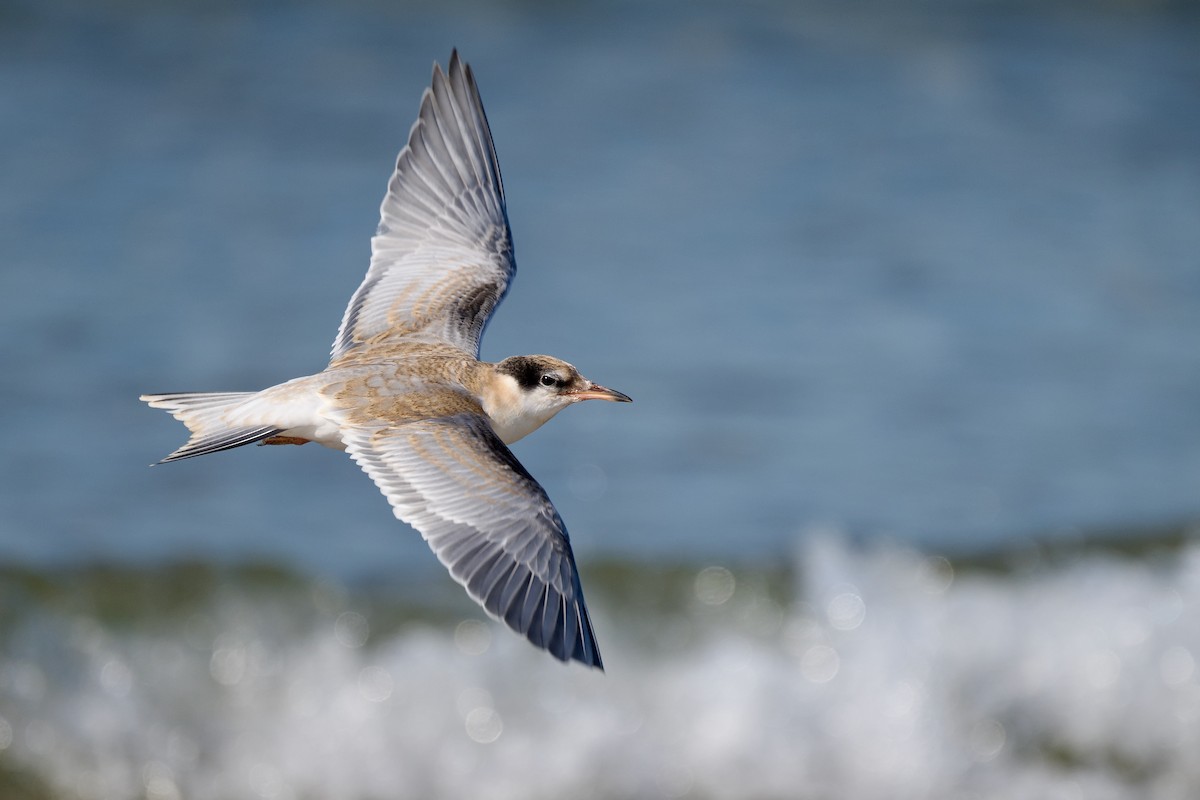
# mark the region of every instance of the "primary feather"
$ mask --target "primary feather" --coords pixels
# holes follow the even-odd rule
[[[450,344],[477,358],[483,329],[508,288],[516,269],[502,182],[489,127],[472,71],[453,53],[447,75],[435,64],[430,88],[424,91],[417,121],[413,125],[382,202],[378,229],[372,240],[372,258],[368,273],[347,307],[331,353],[333,360],[363,342],[396,337]]]

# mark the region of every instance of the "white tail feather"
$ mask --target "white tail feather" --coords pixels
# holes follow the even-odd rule
[[[256,392],[236,392],[232,393],[181,393],[141,395],[140,399],[152,407],[165,410],[188,427],[191,435],[187,443],[157,463],[162,463],[199,456],[256,442],[278,433],[282,430],[271,426],[239,425],[233,412],[247,399],[254,396]]]

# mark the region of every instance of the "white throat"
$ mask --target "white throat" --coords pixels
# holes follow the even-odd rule
[[[481,402],[495,432],[505,444],[514,443],[539,428],[568,404],[559,398],[540,392],[524,392],[511,375],[497,373],[487,383],[482,391]]]

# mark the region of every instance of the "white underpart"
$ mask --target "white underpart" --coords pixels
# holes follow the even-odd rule
[[[303,438],[340,451],[346,449],[339,426],[325,414],[327,402],[317,391],[316,382],[310,377],[297,379],[263,390],[237,409],[238,417],[248,423],[269,425],[283,429],[280,435]]]
[[[505,444],[512,444],[536,430],[572,402],[561,396],[539,388],[524,392],[513,377],[499,373],[485,390],[481,399],[483,407],[495,432]]]
[[[343,440],[341,430],[338,426],[325,419],[316,424],[299,426],[286,429],[279,435],[306,439],[336,450],[344,451],[346,446]]]

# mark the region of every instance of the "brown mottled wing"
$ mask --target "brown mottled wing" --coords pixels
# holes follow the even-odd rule
[[[342,431],[349,454],[370,476],[390,502],[397,517],[417,528],[453,576],[489,613],[562,661],[572,659],[603,669],[565,526],[546,494],[491,429],[481,414],[463,413],[454,416],[373,427],[343,424]]]
[[[406,147],[402,150],[382,204],[379,227],[372,241],[372,261],[365,278],[348,305],[332,349],[333,359],[364,341],[395,336],[418,340],[452,344],[477,358],[480,339],[488,319],[505,294],[516,269],[501,177],[488,123],[471,69],[453,52],[446,74],[435,63],[431,84],[422,97],[419,115],[411,130]]]

